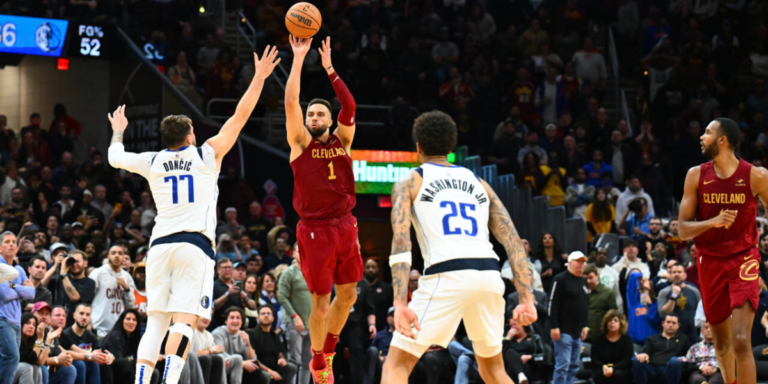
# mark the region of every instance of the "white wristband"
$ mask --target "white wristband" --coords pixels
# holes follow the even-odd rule
[[[390,267],[392,267],[396,264],[401,263],[406,263],[410,268],[410,266],[412,262],[412,253],[410,252],[399,253],[401,254],[391,255],[389,258],[389,263]]]

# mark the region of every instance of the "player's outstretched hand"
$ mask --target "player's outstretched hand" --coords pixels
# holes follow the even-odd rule
[[[125,104],[117,108],[112,114],[108,114],[108,118],[111,124],[113,131],[118,132],[124,132],[128,125],[128,121],[125,115]]]
[[[322,43],[320,48],[318,50],[321,56],[322,64],[324,69],[329,72],[332,72],[333,68],[332,69],[331,52],[331,38],[327,37]]]
[[[263,80],[270,76],[275,67],[280,63],[281,59],[277,58],[278,52],[277,48],[267,45],[267,46],[260,60],[256,53],[254,53],[255,73],[254,77]]]
[[[527,326],[531,324],[536,322],[538,317],[536,309],[533,303],[522,304],[521,302],[513,311],[513,318],[515,323],[521,326]]]
[[[726,229],[732,225],[735,221],[738,211],[736,210],[722,210],[719,215],[712,219],[712,224],[714,228],[718,228],[725,227]]]
[[[395,317],[394,321],[396,330],[406,337],[416,340],[416,335],[412,328],[414,328],[419,331],[421,330],[416,314],[413,310],[404,305],[395,307]]]
[[[308,52],[311,46],[313,38],[304,39],[298,38],[290,34],[290,43],[292,47],[293,52],[295,56],[304,57]]]

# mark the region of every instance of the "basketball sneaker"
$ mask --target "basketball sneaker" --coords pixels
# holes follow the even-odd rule
[[[328,354],[324,354],[326,365],[323,369],[319,370],[315,370],[312,364],[309,364],[310,371],[312,375],[315,384],[334,384],[334,378],[333,374],[332,365],[333,359],[335,355],[335,352]]]

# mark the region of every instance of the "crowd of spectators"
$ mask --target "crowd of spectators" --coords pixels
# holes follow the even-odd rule
[[[459,127],[459,142],[536,194],[548,196],[552,206],[565,206],[569,216],[585,217],[591,244],[605,232],[629,236],[620,251],[595,248],[587,255],[566,252],[549,233],[527,246],[539,320],[530,327],[520,327],[510,317],[503,341],[505,368],[517,384],[539,381],[570,382],[576,377],[600,383],[721,383],[711,333],[702,311],[694,246],[679,239],[675,208],[687,169],[704,161],[698,138],[713,118],[728,117],[738,122],[743,138],[738,152],[757,167],[766,164],[768,137],[764,118],[768,112],[768,7],[760,0],[724,0],[516,1],[510,2],[333,0],[317,4],[323,16],[323,33],[332,36],[335,66],[360,102],[393,105],[384,125],[391,137],[387,149],[413,149],[409,130],[418,111],[441,109],[451,114]],[[0,115],[1,262],[17,265],[21,277],[0,286],[0,358],[17,354],[23,362],[11,372],[7,360],[0,361],[0,382],[41,383],[133,383],[136,350],[146,316],[144,259],[156,212],[145,180],[110,169],[101,153],[92,147],[85,162],[74,164],[71,152],[82,127],[58,104],[52,116],[31,115],[28,127],[10,127]],[[221,178],[213,318],[199,321],[182,381],[210,384],[308,381],[309,344],[307,322],[312,303],[299,269],[301,259],[292,228],[277,218],[264,218],[255,194],[231,169]],[[164,58],[168,76],[179,88],[202,97],[237,97],[247,84],[252,66],[228,47],[224,30],[215,28],[210,13],[201,14],[186,1],[88,1],[2,1],[0,7],[6,13],[115,22],[153,42]],[[339,383],[377,382],[393,334],[392,288],[382,280],[377,260],[367,260],[354,309],[340,339],[334,366]],[[447,349],[435,345],[418,361],[411,383],[464,383],[480,379],[470,343],[462,326]],[[257,45],[275,44],[291,59],[282,19],[290,2],[269,0],[262,4],[243,2],[244,12],[257,29]],[[768,345],[767,286],[768,236],[760,222],[761,298],[751,337],[760,379],[768,379],[768,362],[762,352]],[[607,28],[613,28],[623,84],[634,84],[628,103],[630,121],[615,116]],[[304,94],[328,93],[318,56],[308,54]],[[519,299],[509,283],[507,318]],[[418,289],[418,270],[410,274],[409,291]],[[52,120],[48,129],[41,128],[43,119]],[[512,279],[507,265],[501,275]]]

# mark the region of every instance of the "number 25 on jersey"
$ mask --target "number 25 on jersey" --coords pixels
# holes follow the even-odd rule
[[[188,182],[188,203],[194,203],[194,181],[192,175],[182,175],[178,176],[168,176],[164,178],[165,183],[172,182],[172,194],[173,204],[178,204],[179,200],[178,193],[178,187],[179,181],[183,181],[186,179]]]
[[[451,211],[445,215],[442,220],[444,235],[459,235],[463,234],[474,237],[478,232],[477,220],[469,215],[467,211],[475,211],[476,207],[474,204],[464,203],[459,203],[457,212],[457,204],[450,201],[443,201],[439,204],[441,208],[447,208]],[[468,229],[459,227],[451,228],[450,223],[450,219],[458,216],[459,212],[464,220],[461,221],[461,226],[464,227],[468,226],[472,229]]]

